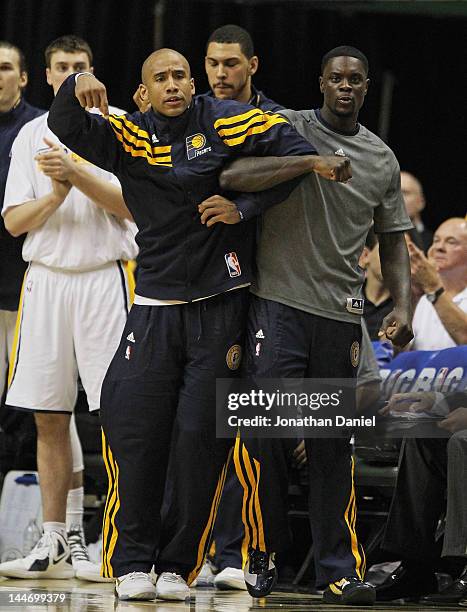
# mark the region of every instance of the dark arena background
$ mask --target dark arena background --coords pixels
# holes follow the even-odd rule
[[[353,45],[363,50],[369,58],[371,86],[359,120],[380,135],[396,153],[402,168],[416,175],[424,186],[427,203],[423,216],[426,225],[433,229],[446,217],[465,214],[467,197],[465,140],[466,124],[467,6],[466,2],[383,1],[346,1],[244,0],[240,1],[206,0],[135,0],[121,4],[108,0],[85,0],[66,2],[59,0],[0,0],[0,38],[12,41],[24,50],[29,63],[30,77],[27,96],[31,103],[46,108],[51,104],[52,94],[44,79],[43,50],[50,41],[65,33],[74,33],[88,40],[94,52],[95,73],[107,84],[110,102],[129,111],[133,109],[132,94],[140,81],[140,66],[150,52],[163,46],[173,48],[186,55],[191,65],[198,93],[208,90],[204,67],[205,42],[215,27],[234,22],[250,30],[261,65],[253,82],[271,97],[287,107],[298,109],[318,106],[320,102],[318,83],[321,56],[328,50],[341,44]]]

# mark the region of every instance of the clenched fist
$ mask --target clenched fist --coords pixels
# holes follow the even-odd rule
[[[98,80],[95,76],[89,73],[85,73],[78,76],[76,80],[75,94],[80,103],[83,108],[91,108],[95,107],[99,109],[102,114],[107,117],[109,113],[107,94],[105,85]]]
[[[327,179],[339,182],[346,182],[352,177],[352,173],[350,161],[348,158],[340,156],[316,156],[313,161],[313,171]]]

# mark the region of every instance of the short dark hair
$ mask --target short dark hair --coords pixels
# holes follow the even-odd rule
[[[51,57],[54,52],[59,51],[63,51],[67,53],[74,53],[83,52],[88,55],[90,66],[93,66],[93,55],[90,47],[88,43],[80,37],[73,35],[64,35],[51,42],[47,47],[45,51],[45,58],[46,66],[50,68],[51,66]]]
[[[355,47],[343,45],[344,46],[339,46],[327,52],[323,57],[321,63],[321,74],[323,74],[326,66],[329,60],[335,57],[343,57],[341,56],[353,57],[361,61],[365,69],[367,75],[369,71],[369,64],[366,55]]]
[[[249,60],[254,54],[254,48],[253,41],[249,33],[244,29],[239,26],[233,24],[229,24],[218,28],[210,35],[206,45],[206,50],[211,42],[220,43],[239,43],[242,52]]]
[[[18,55],[19,61],[19,65],[20,73],[27,72],[28,71],[25,56],[21,49],[17,46],[11,43],[6,41],[0,40],[0,48],[4,48],[16,51]]]

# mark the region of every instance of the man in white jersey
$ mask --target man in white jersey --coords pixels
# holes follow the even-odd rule
[[[2,213],[7,231],[16,236],[27,232],[22,255],[29,264],[24,281],[6,404],[13,408],[34,411],[38,435],[37,458],[42,498],[44,535],[26,558],[0,564],[0,575],[18,578],[79,578],[87,580],[101,580],[98,566],[89,562],[81,528],[72,529],[64,523],[68,489],[77,485],[72,478],[72,449],[70,443],[70,418],[76,401],[78,373],[86,392],[90,410],[98,410],[102,380],[118,344],[118,339],[125,325],[129,304],[126,281],[120,260],[134,259],[137,249],[128,220],[132,218],[124,203],[119,183],[113,175],[88,163],[63,147],[48,128],[46,114],[25,125],[14,142]],[[46,50],[47,80],[56,94],[62,82],[74,71],[92,71],[92,52],[86,42],[74,36],[64,36],[52,42]]]

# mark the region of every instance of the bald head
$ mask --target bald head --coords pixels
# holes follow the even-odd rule
[[[445,221],[439,226],[435,232],[432,245],[428,253],[430,257],[434,259],[440,273],[453,272],[460,273],[464,278],[465,283],[467,284],[467,221],[459,217],[454,217]]]
[[[457,234],[459,238],[464,239],[467,245],[467,220],[461,217],[454,217],[448,219],[442,223],[436,231],[437,233],[441,230],[448,230],[449,232],[453,232]]]
[[[142,83],[139,90],[143,102],[149,102],[154,110],[168,117],[176,117],[184,113],[191,103],[193,94],[195,93],[194,82],[192,78],[189,64],[185,57],[173,49],[161,49],[152,53],[145,61],[142,68]]]
[[[425,206],[425,200],[422,186],[419,180],[413,175],[407,172],[403,171],[401,173],[401,188],[408,215],[413,220],[417,220],[421,212]]]
[[[176,64],[182,65],[187,72],[189,79],[191,76],[191,68],[186,58],[181,54],[175,50],[166,48],[155,51],[147,57],[143,64],[141,76],[142,78],[142,83],[146,85],[148,76],[154,71],[155,67],[159,68],[166,65],[175,63]]]

